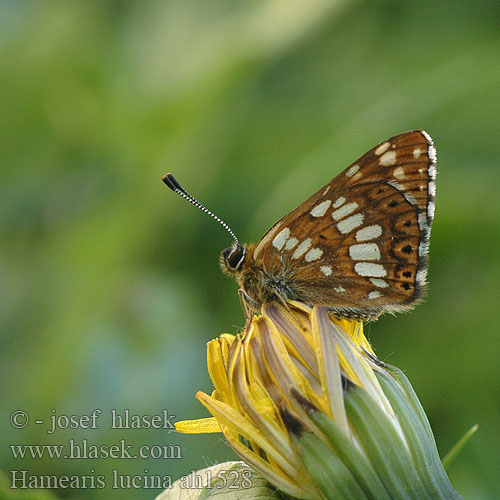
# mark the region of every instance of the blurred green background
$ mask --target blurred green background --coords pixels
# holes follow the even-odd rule
[[[211,391],[205,363],[205,342],[223,332],[235,333],[245,323],[234,283],[219,272],[218,255],[232,241],[221,227],[166,189],[159,177],[170,170],[201,201],[227,221],[242,241],[257,241],[269,226],[379,141],[411,128],[425,128],[434,138],[438,153],[437,211],[432,238],[428,298],[412,314],[381,318],[366,328],[380,358],[405,369],[428,413],[442,456],[471,425],[479,423],[479,431],[448,471],[454,486],[467,499],[499,498],[499,329],[497,320],[500,274],[499,136],[500,132],[499,1],[255,1],[80,1],[64,2],[0,2],[0,134],[2,174],[0,184],[1,471],[28,470],[30,474],[103,474],[109,479],[114,468],[122,474],[169,474],[172,478],[235,456],[219,436],[180,436],[161,430],[109,430],[109,409],[128,409],[135,414],[156,414],[167,408],[177,419],[208,416],[193,396],[197,390]],[[95,444],[181,444],[183,460],[15,460],[8,444],[62,444],[71,438]],[[48,420],[54,408],[58,414],[89,414],[96,407],[103,411],[98,430],[66,430],[49,435],[34,419]],[[152,499],[157,489],[56,490],[58,497],[81,499]],[[29,412],[30,424],[20,431],[9,426],[9,415],[18,408]]]

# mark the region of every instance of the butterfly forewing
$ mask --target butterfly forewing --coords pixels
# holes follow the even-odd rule
[[[326,305],[343,317],[376,318],[381,312],[402,310],[414,304],[421,295],[425,282],[429,236],[434,210],[436,155],[432,140],[426,132],[417,130],[398,135],[376,146],[273,226],[255,248],[253,259],[258,262],[268,275],[280,277],[284,285],[278,295],[311,303]]]

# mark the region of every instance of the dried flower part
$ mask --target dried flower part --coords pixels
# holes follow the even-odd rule
[[[206,499],[215,497],[219,500],[252,500],[256,498],[274,500],[282,500],[283,498],[275,488],[266,481],[258,476],[244,463],[235,461],[222,463],[197,471],[193,471],[189,474],[180,478],[158,496],[155,500],[187,500]]]

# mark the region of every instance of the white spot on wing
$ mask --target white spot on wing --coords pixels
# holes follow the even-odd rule
[[[422,230],[426,230],[427,228],[427,218],[425,214],[426,213],[420,212],[418,215],[418,224],[420,229]]]
[[[373,291],[368,294],[368,299],[372,299],[371,300],[381,297],[381,293],[378,291]]]
[[[417,203],[417,201],[413,195],[406,191],[403,191],[402,193],[406,200],[412,205],[416,205]]]
[[[435,163],[437,160],[436,150],[432,139],[428,133],[422,130],[422,133],[426,139],[428,144],[428,156],[431,161]]]
[[[358,227],[363,223],[364,215],[362,214],[356,214],[343,220],[338,223],[337,227],[340,233],[345,234],[350,232],[354,229]]]
[[[358,242],[370,240],[379,237],[382,233],[382,228],[379,224],[367,226],[357,231],[355,237]]]
[[[333,208],[337,208],[341,206],[346,200],[346,198],[341,196],[334,202],[333,207]]]
[[[347,290],[343,287],[339,286],[340,287],[335,287],[334,290],[338,293],[342,293],[346,291]]]
[[[331,187],[329,184],[324,191],[322,195],[323,196],[325,196],[329,191]]]
[[[358,204],[356,202],[352,202],[342,206],[336,210],[332,212],[332,218],[337,221],[345,217],[351,213],[357,208],[358,208]]]
[[[278,231],[282,225],[282,223],[278,222],[267,232],[258,244],[255,250],[254,254],[254,258],[257,258],[259,254],[266,245],[271,241],[274,236]]]
[[[319,259],[323,255],[323,251],[321,249],[317,248],[313,248],[307,252],[305,256],[305,261],[310,262]]]
[[[433,145],[433,141],[431,137],[426,131],[422,130],[421,131],[421,132],[424,136],[429,144],[432,145]]]
[[[406,191],[407,187],[407,186],[398,182],[394,180],[392,180],[387,183],[391,185],[397,189],[402,193],[404,197],[410,204],[415,205],[417,204],[417,200],[410,193]],[[420,190],[421,190],[425,187],[424,186],[420,186]]]
[[[413,150],[413,156],[416,160],[417,159],[421,156],[421,149],[418,147]]]
[[[430,181],[428,185],[428,189],[429,193],[432,197],[434,197],[436,193],[436,184],[434,181]]]
[[[355,264],[354,268],[357,274],[361,276],[380,277],[385,277],[387,274],[387,272],[383,265],[377,263],[363,262],[359,262]]]
[[[321,265],[320,270],[325,276],[329,276],[332,275],[332,267],[330,266],[322,266]]]
[[[405,173],[403,167],[397,167],[393,172],[393,176],[397,179],[399,180],[403,180],[405,177]]]
[[[428,216],[432,219],[434,218],[435,212],[435,206],[434,202],[430,201],[428,204]]]
[[[426,278],[427,274],[427,270],[425,269],[421,269],[423,270],[419,270],[416,275],[416,279],[417,283],[421,284],[425,283]]]
[[[290,228],[286,227],[276,235],[276,236],[273,240],[272,244],[279,252],[282,249],[286,241],[290,234]]]
[[[352,245],[349,248],[349,253],[350,257],[354,260],[379,260],[381,255],[378,245],[374,243],[364,243],[360,244]]]
[[[385,280],[378,278],[370,278],[371,283],[376,286],[380,288],[385,288],[389,286],[388,284]]]
[[[298,239],[294,237],[291,237],[287,239],[285,246],[285,250],[290,250],[294,248],[297,244],[298,243]]]
[[[419,244],[419,256],[422,256],[427,254],[429,250],[429,242],[427,241],[421,241]]]
[[[310,214],[314,217],[322,217],[330,206],[332,202],[330,201],[332,200],[326,200],[321,203],[315,206],[310,212]]]
[[[394,180],[390,180],[389,182],[388,180],[388,184],[392,186],[401,191],[403,191],[405,188],[399,182]]]
[[[437,172],[435,164],[431,164],[429,167],[428,172],[429,178],[433,180],[435,180]]]
[[[307,238],[302,242],[300,244],[296,249],[293,255],[292,254],[292,258],[297,259],[301,257],[310,247],[312,243],[312,242],[311,238]]]
[[[394,165],[396,162],[396,151],[388,151],[382,155],[379,161],[381,166],[387,166]]]
[[[436,151],[435,147],[432,145],[430,145],[428,151],[428,155],[431,160],[431,161],[436,162],[437,158]]]
[[[348,169],[345,175],[348,177],[352,177],[353,176],[359,171],[360,167],[359,165],[354,165]]]
[[[379,156],[388,150],[390,146],[390,142],[386,142],[377,147],[376,151],[375,149],[375,154]]]

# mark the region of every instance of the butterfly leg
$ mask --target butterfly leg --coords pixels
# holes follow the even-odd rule
[[[242,289],[240,288],[238,291],[238,293],[240,300],[241,305],[244,312],[247,323],[251,320],[251,310],[252,312],[251,300],[247,293]]]
[[[291,312],[291,310],[287,301],[276,291],[275,290],[275,294],[278,299],[278,300],[284,307],[288,312]]]

